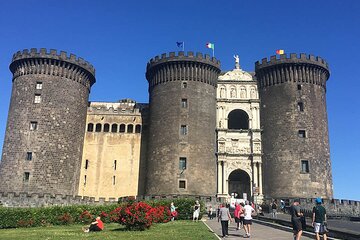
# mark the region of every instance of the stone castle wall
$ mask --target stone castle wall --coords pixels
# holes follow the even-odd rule
[[[206,55],[189,53],[186,57],[183,52],[179,52],[179,56],[172,53],[151,59],[147,67],[146,77],[149,83],[149,89],[150,121],[149,128],[146,189],[146,195],[171,194],[189,194],[215,196],[216,192],[216,166],[215,149],[216,105],[216,90],[217,78],[220,71],[220,66],[217,60]],[[186,166],[182,170],[179,162],[181,158],[186,160]]]
[[[265,59],[260,63],[256,62],[256,76],[258,81],[261,104],[261,123],[263,132],[264,191],[267,197],[278,198],[283,196],[308,198],[320,196],[326,198],[333,198],[332,181],[328,134],[326,103],[326,82],[329,76],[329,70],[326,62],[322,59],[311,56],[291,54],[289,58],[282,54],[279,59],[274,56],[269,61]]]
[[[10,66],[13,76],[13,86],[4,144],[0,169],[0,192],[10,192],[47,193],[73,195],[77,192],[84,134],[87,107],[90,88],[95,81],[93,67],[83,60],[72,55],[68,57],[64,51],[58,55],[54,49],[47,53],[43,48],[39,52],[32,48],[30,52],[26,50],[16,53]]]

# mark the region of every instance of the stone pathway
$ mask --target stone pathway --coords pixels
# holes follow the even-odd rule
[[[267,226],[261,225],[262,224],[253,223],[251,227],[251,237],[248,239],[259,240],[292,240],[292,233]],[[244,238],[246,232],[242,229],[236,231],[236,225],[234,222],[229,224],[229,236],[224,239],[235,239]],[[221,225],[216,219],[208,220],[204,219],[203,221],[221,240],[222,233],[221,229]],[[308,237],[303,236],[300,240],[307,240],[314,239]]]

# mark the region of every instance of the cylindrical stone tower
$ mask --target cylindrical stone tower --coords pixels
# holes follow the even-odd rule
[[[269,62],[265,57],[261,63],[256,62],[255,67],[261,101],[261,122],[263,130],[262,140],[263,144],[264,184],[265,197],[277,198],[288,197],[301,197],[305,198],[316,197],[332,198],[333,194],[330,154],[329,149],[328,128],[326,104],[326,82],[330,75],[328,65],[322,58],[300,54],[300,58],[295,54],[291,54],[289,59],[284,53],[279,59],[272,55]]]
[[[176,54],[172,51],[168,56],[164,54],[151,59],[147,66],[146,77],[149,83],[150,122],[149,128],[147,172],[146,195],[168,195],[172,194],[183,195],[216,196],[216,158],[215,154],[216,94],[217,79],[220,72],[220,62],[208,55],[203,56],[200,52],[195,55],[191,51],[185,56],[183,51]]]
[[[95,83],[94,69],[92,65],[71,53],[69,57],[64,51],[58,55],[55,49],[48,52],[44,49],[32,49],[17,52],[13,57],[10,69],[13,74],[13,86],[1,163],[0,168],[0,192],[10,192],[45,193],[69,195],[73,195],[77,193],[85,128],[89,92],[91,85]]]

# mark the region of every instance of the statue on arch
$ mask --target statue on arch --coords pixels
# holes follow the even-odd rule
[[[239,55],[235,54],[237,55],[234,55],[235,63],[235,67],[236,69],[240,69],[240,60]]]

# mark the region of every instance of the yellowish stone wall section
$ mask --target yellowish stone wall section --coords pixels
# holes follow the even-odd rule
[[[95,197],[96,199],[103,198],[107,200],[110,198],[117,198],[123,196],[134,196],[138,195],[139,170],[140,160],[141,133],[135,133],[136,124],[142,126],[142,118],[140,110],[135,102],[126,98],[118,103],[110,103],[92,102],[88,109],[86,129],[80,179],[79,191],[78,195]],[[110,127],[109,132],[104,132],[104,124],[108,123]],[[125,124],[125,132],[119,132],[119,125]],[[133,125],[133,133],[129,133],[127,129],[128,125]],[[94,123],[93,131],[88,131],[88,124]],[[112,133],[112,125],[117,123],[117,131]],[[95,126],[100,123],[101,125],[101,131],[97,132]],[[88,165],[85,170],[86,163],[88,159]],[[115,167],[115,159],[116,161],[116,170]]]

